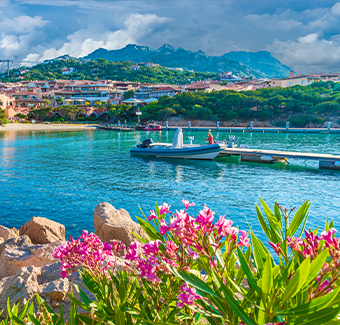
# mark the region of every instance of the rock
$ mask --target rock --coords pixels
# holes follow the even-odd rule
[[[102,241],[119,240],[123,242],[127,248],[129,247],[132,241],[136,241],[137,240],[132,233],[133,232],[145,239],[147,235],[145,233],[138,223],[134,222],[131,218],[129,214],[126,210],[122,209],[117,210],[110,204],[106,202],[102,202],[97,205],[94,212],[94,220],[95,232]]]
[[[44,244],[51,243],[57,241],[65,241],[65,227],[61,224],[53,221],[46,218],[38,217],[33,217],[30,221],[24,224],[19,230],[19,235],[24,235],[24,234],[29,236],[33,244]]]
[[[63,311],[65,318],[69,315],[72,303],[70,299],[66,296],[66,293],[71,293],[71,287],[73,282],[80,285],[81,281],[78,272],[74,272],[67,278],[63,279],[60,275],[60,271],[61,263],[59,262],[47,266],[41,267],[30,266],[21,268],[14,276],[7,277],[2,280],[0,284],[0,310],[5,309],[5,313],[0,316],[6,318],[7,299],[9,299],[11,305],[19,303],[19,309],[23,307],[28,300],[33,301],[37,311],[37,303],[34,298],[36,293],[45,300],[54,311],[59,314],[60,310],[60,302],[63,306]],[[92,293],[83,288],[82,289],[91,300],[96,300]],[[80,300],[81,299],[73,287],[73,292],[75,297]],[[84,311],[79,308],[80,312]]]
[[[4,239],[4,241],[8,241],[6,240],[17,237],[17,234],[10,229],[0,225],[0,237]]]
[[[53,251],[56,246],[60,246],[63,242],[58,241],[56,242],[44,245],[30,245],[20,246],[6,245],[2,251],[0,258],[0,279],[6,277],[11,276],[16,274],[20,268],[25,267],[33,266],[40,267],[54,263],[58,260],[53,257]]]
[[[0,243],[1,245],[4,241],[4,240],[1,236],[0,238]]]
[[[29,237],[25,235],[22,236],[13,238],[12,238],[0,244],[0,256],[1,256],[4,249],[10,247],[20,247],[30,245],[32,245],[32,243]]]

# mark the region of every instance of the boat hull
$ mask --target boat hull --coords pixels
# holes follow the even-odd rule
[[[220,151],[222,150],[218,144],[212,144],[214,145],[209,145],[197,147],[192,147],[177,149],[166,148],[166,149],[141,148],[132,148],[130,151],[131,154],[137,156],[152,157],[165,158],[184,159],[207,160],[211,160],[217,157]]]

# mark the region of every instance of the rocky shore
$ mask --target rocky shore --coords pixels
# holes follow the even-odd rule
[[[10,229],[0,225],[0,311],[6,308],[8,298],[11,305],[19,303],[21,307],[29,300],[33,300],[37,292],[57,313],[62,302],[64,313],[68,314],[71,307],[71,301],[65,294],[71,292],[72,282],[81,283],[77,271],[67,278],[63,279],[60,275],[61,262],[53,257],[54,248],[66,242],[64,225],[48,219],[39,217],[33,217],[18,230],[14,228]],[[97,205],[93,215],[95,232],[102,241],[121,240],[127,248],[135,239],[132,232],[143,238],[145,234],[140,226],[132,220],[128,212],[123,209],[115,209],[111,204],[104,202]],[[124,260],[120,259],[119,265],[124,266]],[[0,317],[4,317],[7,313],[3,313]],[[74,238],[80,234],[74,234]]]

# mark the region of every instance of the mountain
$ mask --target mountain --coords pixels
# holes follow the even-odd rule
[[[123,48],[116,50],[108,50],[101,48],[96,50],[84,58],[87,59],[96,59],[100,58],[112,61],[129,61],[137,63],[144,62],[151,62],[159,64],[166,67],[175,68],[182,68],[185,70],[191,70],[203,72],[214,72],[231,71],[236,75],[253,77],[257,78],[262,77],[285,76],[289,75],[290,68],[283,65],[268,52],[263,51],[254,53],[248,52],[233,52],[227,53],[221,56],[208,56],[201,50],[194,52],[182,48],[174,49],[171,45],[165,44],[157,50],[144,46],[133,44],[129,44]],[[229,54],[236,58],[228,57]]]
[[[279,60],[273,57],[270,52],[266,51],[252,52],[238,51],[236,52],[230,52],[223,55],[223,56],[228,58],[242,63],[252,68],[253,69],[266,74],[266,76],[271,77],[285,77],[290,75],[291,68],[287,66],[282,64]]]

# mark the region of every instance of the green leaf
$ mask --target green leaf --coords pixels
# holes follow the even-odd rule
[[[116,307],[115,310],[115,325],[125,325],[125,318],[124,313],[118,308],[120,307]]]
[[[157,232],[155,228],[150,225],[150,223],[138,217],[137,218],[138,222],[143,229],[147,234],[149,236],[150,240],[162,240],[160,241],[165,242],[165,240],[162,235],[158,232]]]
[[[213,272],[213,280],[215,284],[219,290],[219,292],[223,297],[226,301],[227,303],[238,316],[242,319],[245,324],[250,325],[255,325],[255,324],[251,319],[245,312],[241,307],[239,303],[233,296],[233,295],[224,284],[223,282],[218,276],[214,270]]]
[[[328,249],[326,249],[320,253],[311,263],[309,273],[306,282],[306,284],[310,283],[318,274],[324,264],[326,260],[329,255],[329,253]]]
[[[307,214],[310,204],[308,200],[303,203],[303,204],[298,210],[295,214],[289,226],[287,234],[290,237],[292,237],[298,229],[306,217],[307,220],[308,214]]]
[[[274,243],[276,243],[282,241],[282,237],[279,230],[280,228],[279,222],[262,198],[260,198],[261,204],[264,210],[266,215],[271,229],[270,229],[273,241],[274,239]]]
[[[269,252],[264,249],[263,246],[263,245],[259,240],[254,234],[252,230],[251,233],[251,241],[253,246],[254,252],[254,258],[256,266],[259,271],[263,271],[262,270],[264,266],[264,262],[267,258],[268,254],[270,256]]]
[[[324,296],[317,298],[313,299],[309,302],[296,307],[279,312],[278,314],[281,315],[291,316],[304,315],[317,312],[332,303],[332,302],[338,294],[340,290],[340,288]]]
[[[254,275],[251,270],[249,264],[248,260],[246,260],[242,252],[238,246],[237,248],[238,256],[240,263],[240,264],[244,271],[246,275],[248,282],[253,286],[256,291],[260,293],[260,290],[258,286],[257,287],[257,282]]]
[[[304,260],[296,271],[292,278],[290,279],[286,289],[284,293],[281,298],[281,303],[283,306],[285,302],[296,294],[304,284],[306,281],[307,277],[309,273],[310,265],[310,259],[308,258]]]
[[[257,214],[258,219],[263,230],[266,235],[270,240],[271,241],[273,241],[273,239],[269,228],[261,212],[261,211],[257,205],[255,203]]]
[[[277,202],[275,202],[274,207],[274,214],[278,222],[279,227],[282,232],[282,222],[281,213],[279,208]]]
[[[338,315],[340,311],[340,307],[339,305],[336,305],[329,307],[310,314],[304,315],[293,320],[290,324],[293,325],[316,325],[325,324],[325,323],[334,319],[334,317]]]
[[[266,306],[267,304],[267,299],[269,294],[270,294],[273,284],[272,269],[270,257],[269,259],[268,257],[265,263],[262,275],[262,282],[261,286],[263,294],[263,301]]]

